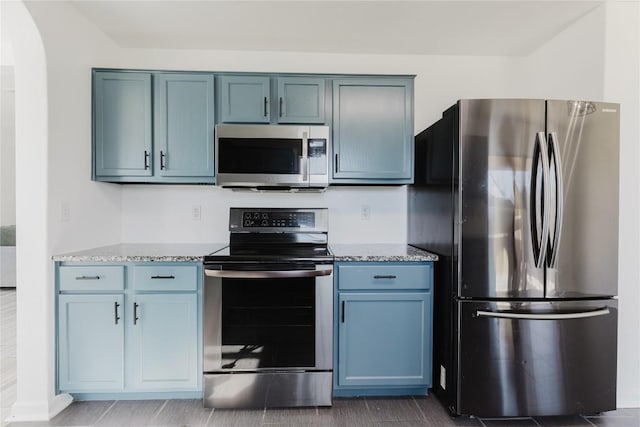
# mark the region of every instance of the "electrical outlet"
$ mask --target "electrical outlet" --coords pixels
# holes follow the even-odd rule
[[[370,206],[366,205],[362,205],[361,208],[361,219],[364,220],[370,220],[371,215]]]
[[[69,222],[71,219],[71,209],[68,201],[62,201],[60,204],[60,218],[61,222]]]
[[[195,205],[193,206],[192,207],[192,212],[191,217],[192,215],[192,220],[197,220],[197,221],[201,220],[201,206],[199,205]]]

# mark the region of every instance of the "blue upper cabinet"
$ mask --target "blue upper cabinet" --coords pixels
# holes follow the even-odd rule
[[[94,158],[93,179],[98,181],[117,182],[182,183],[215,183],[213,133],[215,121],[214,106],[214,74],[198,73],[181,74],[177,73],[152,73],[117,71],[94,71],[93,79],[94,133]]]
[[[413,78],[347,78],[333,80],[333,146],[334,154],[333,183],[362,184],[372,183],[391,184],[412,183],[413,176]]]
[[[270,78],[266,76],[220,76],[221,99],[220,103],[221,113],[221,121],[227,123],[270,123]]]
[[[325,79],[320,77],[307,77],[279,76],[272,79],[268,76],[238,75],[224,75],[219,77],[220,97],[220,121],[226,123],[261,123],[284,124],[325,124]],[[276,96],[272,96],[275,90]]]
[[[130,183],[184,183],[215,184],[215,141],[214,128],[216,123],[293,124],[327,125],[332,127],[332,173],[329,184],[405,184],[413,182],[413,123],[414,117],[413,76],[370,76],[358,75],[214,73],[94,69],[93,74],[93,158],[92,179],[99,181]]]
[[[151,73],[96,72],[93,79],[94,125],[94,148],[95,162],[94,171],[96,177],[112,177],[123,176],[148,177],[152,175],[152,114]]]
[[[156,147],[154,162],[156,173],[163,177],[214,177],[214,75],[200,74],[160,74],[154,76],[155,92],[154,102],[155,126],[155,143]]]
[[[277,77],[278,105],[278,112],[277,123],[321,124],[325,123],[325,80],[322,78],[300,77]]]

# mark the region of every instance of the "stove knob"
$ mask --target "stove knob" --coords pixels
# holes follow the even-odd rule
[[[262,219],[264,220],[268,219],[268,213],[263,213],[262,215]]]
[[[245,220],[244,222],[244,226],[250,226],[252,222],[251,220]]]
[[[266,227],[267,226],[269,225],[267,220],[262,220],[261,225]]]

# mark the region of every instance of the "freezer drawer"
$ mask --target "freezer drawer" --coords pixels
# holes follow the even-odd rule
[[[459,302],[459,339],[458,413],[479,416],[533,416],[564,415],[605,411],[616,408],[617,319],[617,299],[600,300],[548,302]]]

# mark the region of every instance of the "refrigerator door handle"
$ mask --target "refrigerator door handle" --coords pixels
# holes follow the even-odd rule
[[[563,216],[563,200],[564,196],[563,187],[563,177],[562,162],[558,145],[556,132],[551,132],[549,135],[550,155],[553,159],[555,178],[555,220],[553,241],[549,243],[549,252],[548,267],[555,268],[557,264],[558,247],[562,230]]]
[[[535,320],[559,320],[574,319],[594,317],[611,314],[609,308],[603,308],[601,309],[582,312],[566,313],[536,314],[532,313],[496,312],[492,311],[476,310],[476,316],[479,317],[512,319]]]
[[[533,158],[531,175],[530,216],[532,245],[534,256],[535,264],[537,268],[543,268],[547,252],[549,237],[549,228],[550,215],[549,211],[550,199],[549,179],[550,171],[548,150],[548,146],[544,132],[536,132],[536,142],[534,146]],[[538,169],[538,164],[539,160],[542,164],[542,200],[539,201],[537,197]],[[540,201],[542,205],[542,233],[538,241],[538,234],[537,215]]]

